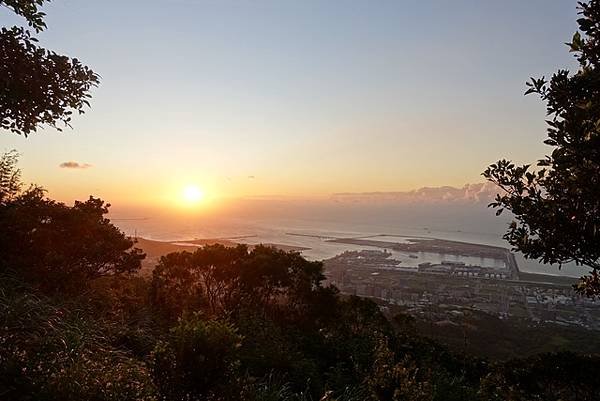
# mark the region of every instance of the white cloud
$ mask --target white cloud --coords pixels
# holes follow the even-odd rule
[[[75,169],[86,169],[92,167],[92,165],[87,163],[81,163],[73,161],[66,161],[68,162],[64,162],[59,165],[60,168]]]

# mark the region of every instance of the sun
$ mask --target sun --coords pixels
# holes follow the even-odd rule
[[[203,200],[204,196],[204,192],[196,185],[191,184],[184,187],[182,194],[183,198],[187,203],[194,204],[199,202]]]

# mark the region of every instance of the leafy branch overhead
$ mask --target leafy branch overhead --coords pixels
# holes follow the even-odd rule
[[[483,175],[503,190],[489,206],[497,208],[497,215],[505,209],[511,211],[515,218],[504,237],[514,248],[525,256],[545,263],[562,265],[571,262],[591,268],[592,274],[582,278],[576,289],[583,294],[590,296],[600,295],[600,281],[597,274],[600,269],[600,44],[600,0],[593,0],[586,3],[579,3],[580,19],[578,19],[579,30],[567,44],[579,63],[579,69],[574,73],[560,69],[548,80],[544,77],[530,79],[525,94],[537,94],[547,105],[547,139],[543,142],[552,148],[551,153],[534,165],[518,166],[508,160],[501,160],[489,166]]]
[[[1,0],[0,4],[10,9],[16,14],[25,18],[30,26],[39,32],[47,27],[44,21],[45,13],[44,13],[38,9],[45,3],[48,3],[52,0]]]
[[[0,128],[26,136],[44,125],[48,125],[61,130],[60,125],[70,126],[73,113],[82,114],[89,105],[90,90],[99,84],[99,76],[77,59],[64,56],[40,47],[36,38],[23,28],[17,26],[9,28],[3,27],[0,31]],[[38,32],[46,27],[43,19],[45,14],[38,9],[45,1],[0,0],[0,4],[12,10],[26,19],[30,26]]]

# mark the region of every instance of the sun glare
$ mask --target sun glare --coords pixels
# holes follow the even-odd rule
[[[198,186],[194,185],[187,185],[183,190],[183,199],[188,203],[197,203],[201,201],[204,197],[204,193]]]

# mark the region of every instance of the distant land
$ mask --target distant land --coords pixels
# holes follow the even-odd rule
[[[336,193],[332,195],[332,199],[340,201],[397,201],[442,202],[489,202],[494,199],[495,195],[499,192],[499,188],[495,184],[488,182],[481,182],[483,183],[467,184],[461,187],[446,186],[434,187],[424,187],[409,191],[366,192],[354,192]]]
[[[362,236],[352,238],[329,235],[300,234],[287,232],[286,235],[294,238],[319,240],[318,246],[330,243],[351,244],[368,249],[386,249],[391,250],[399,265],[403,267],[414,264],[415,269],[421,261],[419,257],[415,256],[419,251],[436,252],[442,255],[456,254],[458,260],[467,260],[467,263],[473,263],[473,259],[467,256],[489,258],[506,261],[514,269],[513,274],[518,276],[520,281],[570,286],[578,280],[573,277],[526,272],[519,269],[507,248],[457,241],[443,240],[429,237],[382,235]],[[143,271],[150,271],[158,262],[160,257],[172,252],[191,251],[201,246],[219,244],[226,246],[235,246],[239,244],[247,244],[251,250],[258,243],[286,251],[295,251],[300,252],[312,250],[313,243],[308,242],[304,246],[297,243],[291,245],[268,241],[260,241],[260,236],[254,235],[242,235],[214,238],[178,240],[155,240],[141,237],[137,238],[136,246],[144,251],[146,258],[143,262]],[[404,243],[389,240],[390,237],[403,238]],[[249,244],[247,240],[255,240]]]

